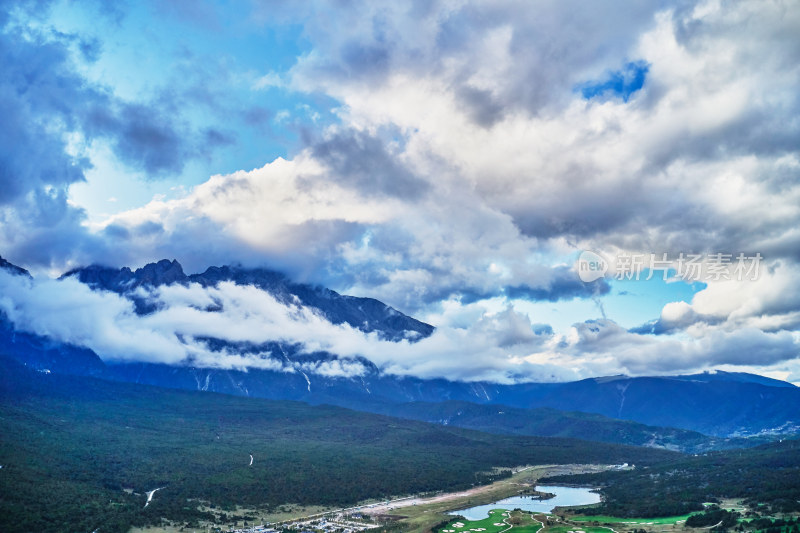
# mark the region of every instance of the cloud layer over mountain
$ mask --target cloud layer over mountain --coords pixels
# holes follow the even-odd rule
[[[593,376],[606,372],[635,374],[670,373],[715,365],[749,365],[752,352],[757,349],[764,364],[775,364],[795,357],[796,343],[787,331],[768,333],[753,327],[730,332],[705,327],[692,338],[683,340],[636,335],[607,320],[588,321],[574,326],[567,335],[556,334],[550,328],[532,324],[527,316],[509,307],[499,313],[484,313],[467,328],[444,324],[422,340],[385,341],[377,332],[364,332],[348,324],[334,324],[318,311],[298,299],[286,303],[260,287],[223,281],[212,287],[194,283],[139,287],[130,294],[145,303],[152,312],[138,314],[131,299],[112,292],[90,288],[73,277],[56,280],[35,280],[0,270],[0,309],[17,329],[93,350],[108,362],[138,361],[209,368],[242,369],[256,368],[290,372],[301,371],[332,376],[357,377],[368,371],[362,362],[366,359],[386,374],[473,381],[484,380],[506,383],[525,381],[562,381]],[[300,354],[330,353],[338,357],[332,359],[301,361],[288,357],[281,347],[272,342],[296,348]],[[231,346],[215,347],[214,341],[226,341]]]

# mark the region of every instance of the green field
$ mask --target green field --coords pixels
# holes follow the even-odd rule
[[[502,509],[496,509],[489,512],[489,516],[485,519],[477,521],[461,520],[455,520],[437,529],[437,533],[454,533],[467,532],[498,533],[504,531],[512,531],[515,533],[535,533],[541,529],[542,524],[534,519],[527,513],[517,511],[513,512]]]
[[[518,510],[510,511],[503,509],[493,509],[486,519],[475,521],[460,519],[454,520],[437,529],[436,533],[460,533],[464,532],[497,533],[508,531],[515,533],[537,533],[542,529],[544,520],[550,523],[544,531],[548,533],[609,533],[611,528],[593,526],[579,527],[568,525],[551,525],[552,514],[547,516],[539,514],[535,516],[528,512]]]
[[[686,520],[692,513],[683,515],[657,518],[624,518],[601,515],[586,516],[580,515],[570,516],[569,520],[577,522],[586,522],[613,523],[652,525],[671,525]]]

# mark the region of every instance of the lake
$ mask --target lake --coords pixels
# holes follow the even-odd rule
[[[570,506],[600,503],[600,495],[589,488],[585,488],[539,485],[535,489],[540,492],[553,493],[556,497],[545,500],[538,500],[533,497],[521,495],[508,498],[489,504],[451,512],[450,514],[463,516],[468,520],[474,521],[486,518],[490,510],[500,508],[510,510],[517,508],[532,512],[549,513],[557,506]]]

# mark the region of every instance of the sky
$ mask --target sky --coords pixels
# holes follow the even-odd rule
[[[13,0],[0,4],[0,256],[33,272],[35,282],[0,275],[0,307],[19,327],[90,347],[106,358],[246,367],[265,363],[212,352],[193,339],[215,324],[196,312],[199,301],[227,301],[224,338],[256,341],[267,331],[312,349],[327,349],[346,358],[367,357],[387,373],[491,381],[563,380],[610,374],[654,375],[719,369],[760,373],[800,384],[800,7],[793,1],[683,1],[621,2],[436,0],[420,2],[129,1]],[[438,328],[429,340],[388,343],[275,301],[259,290],[243,296],[237,287],[155,291],[164,313],[142,318],[134,314],[128,301],[55,278],[71,268],[93,264],[136,268],[164,258],[178,260],[189,274],[224,264],[273,268],[300,282],[323,285],[345,294],[374,297]],[[334,372],[357,375],[357,367],[344,365]]]

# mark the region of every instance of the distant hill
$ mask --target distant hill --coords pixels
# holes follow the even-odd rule
[[[746,383],[754,383],[768,386],[777,387],[794,388],[794,385],[783,381],[763,376],[746,373],[736,372],[728,372],[717,370],[712,372],[706,372],[699,374],[674,376],[674,379],[699,382],[707,382],[722,381]]]
[[[651,425],[682,428],[716,436],[738,436],[774,433],[794,433],[800,431],[800,389],[790,384],[756,376],[738,373],[727,376],[721,372],[712,379],[687,379],[683,377],[621,377],[611,380],[600,378],[568,383],[544,386],[537,384],[511,386],[497,401],[520,407],[549,407],[570,411],[590,412]]]
[[[610,418],[598,414],[560,411],[552,408],[525,409],[493,404],[478,404],[460,401],[448,401],[436,403],[420,402],[388,405],[375,410],[396,416],[493,433],[563,437],[576,438],[604,442],[663,448],[690,453],[702,453],[710,450],[756,446],[762,441],[755,439],[710,437],[694,431],[646,425],[635,422]]]

